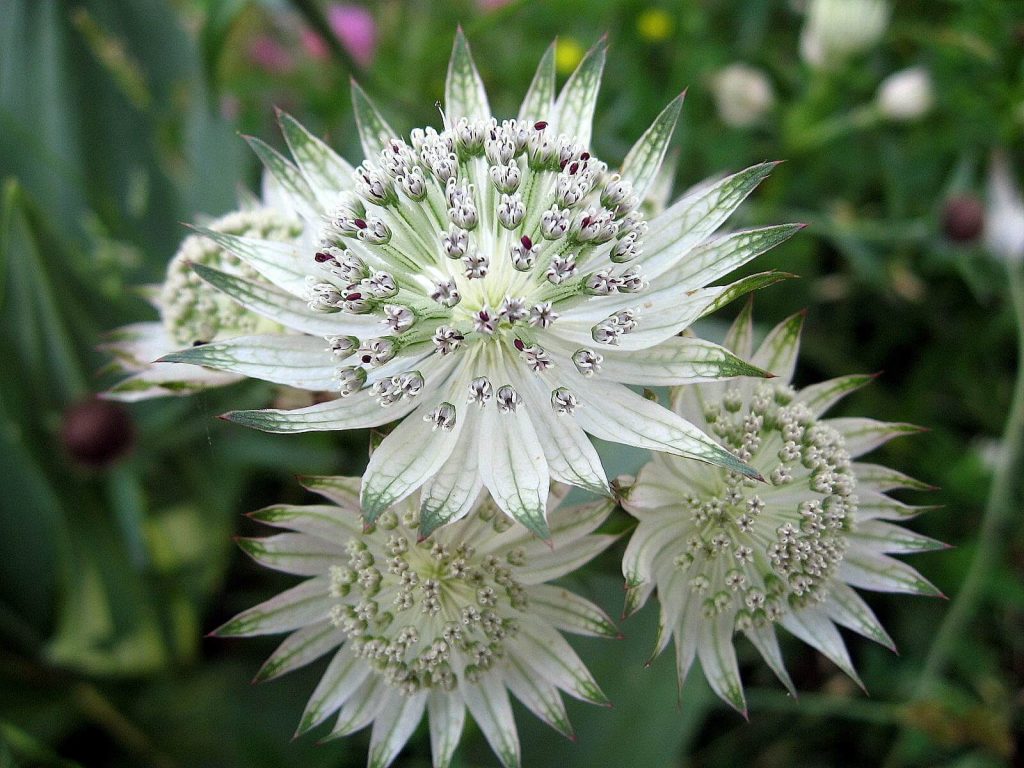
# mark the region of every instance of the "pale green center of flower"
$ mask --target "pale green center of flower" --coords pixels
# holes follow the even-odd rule
[[[831,579],[843,557],[857,501],[853,493],[855,481],[844,439],[834,428],[817,421],[806,405],[795,400],[790,387],[763,383],[746,403],[737,388],[728,390],[721,402],[709,404],[704,411],[712,432],[741,458],[760,471],[770,481],[770,488],[732,472],[719,471],[718,491],[715,495],[691,496],[683,503],[693,525],[684,551],[675,562],[685,572],[690,590],[702,596],[706,616],[733,613],[738,630],[780,619],[783,613],[825,599]]]
[[[268,329],[269,323],[202,280],[191,267],[196,263],[249,280],[259,280],[258,272],[207,238],[197,235],[192,235],[186,238],[170,262],[159,298],[162,320],[168,333],[176,344],[191,345],[209,342],[219,337],[244,335]],[[269,208],[235,212],[214,221],[208,228],[225,234],[281,241],[292,240],[301,234],[300,224]]]
[[[418,513],[412,509],[399,514],[389,510],[365,533],[346,542],[347,561],[330,567],[331,593],[338,601],[331,611],[331,622],[345,634],[350,649],[387,682],[408,695],[425,688],[455,689],[461,680],[473,681],[505,656],[505,642],[517,632],[517,618],[527,609],[527,594],[514,575],[526,562],[524,551],[516,549],[482,555],[467,543],[443,545],[433,540],[418,541]],[[504,516],[482,508],[483,522],[499,534],[513,524]]]
[[[328,339],[339,359],[338,384],[343,397],[369,387],[384,406],[417,394],[423,386],[407,386],[411,370],[397,376],[378,377],[372,370],[403,354],[422,362],[432,356],[463,355],[481,344],[499,344],[512,363],[535,375],[556,364],[556,355],[543,347],[542,335],[569,307],[621,293],[638,293],[647,286],[638,268],[625,264],[639,256],[647,227],[632,187],[569,137],[552,135],[546,123],[463,119],[440,133],[430,129],[413,131],[410,142],[390,139],[377,158],[368,158],[354,173],[356,193],[343,193],[323,230],[320,247],[315,256],[316,273],[309,277],[309,304],[316,311],[378,315],[381,319],[381,338],[332,337]],[[636,308],[611,310],[591,328],[594,347],[612,346],[638,326]],[[586,374],[600,371],[601,354],[591,348],[563,354],[562,365],[574,365]],[[462,361],[470,368],[467,380],[487,379],[486,387],[495,392],[509,382],[495,380],[484,355]],[[449,403],[451,419],[437,422],[452,425],[461,402]],[[469,397],[484,406],[489,397]]]

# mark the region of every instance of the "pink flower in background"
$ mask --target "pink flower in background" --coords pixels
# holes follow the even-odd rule
[[[373,15],[365,8],[357,5],[331,4],[327,11],[327,18],[333,32],[354,60],[362,67],[367,67],[372,63],[375,53],[377,41],[377,30]]]
[[[303,46],[311,58],[319,60],[327,59],[329,53],[328,48],[322,37],[309,27],[304,27],[301,31],[301,38]]]
[[[294,70],[294,59],[288,50],[274,38],[267,35],[261,35],[254,38],[249,44],[248,53],[250,61],[257,66],[269,73],[276,74],[283,74]]]

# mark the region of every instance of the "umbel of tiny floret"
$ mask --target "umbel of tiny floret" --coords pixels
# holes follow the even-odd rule
[[[385,512],[366,528],[359,512],[359,479],[321,476],[304,480],[307,487],[331,500],[332,504],[271,507],[252,514],[255,519],[290,531],[264,539],[243,539],[240,546],[262,565],[309,578],[305,582],[235,617],[215,632],[221,636],[247,636],[289,632],[288,637],[260,670],[257,680],[271,679],[331,653],[331,660],[302,717],[298,733],[304,733],[337,715],[327,738],[342,737],[372,724],[369,767],[389,766],[427,713],[434,766],[449,766],[468,711],[505,767],[520,765],[520,747],[508,692],[540,718],[571,739],[574,735],[559,691],[586,701],[607,706],[607,699],[559,630],[584,635],[615,637],[618,631],[603,611],[585,599],[547,582],[576,570],[613,543],[615,536],[594,533],[614,506],[608,499],[551,513],[552,543],[542,541],[504,516],[485,497],[466,518],[423,539],[419,536],[419,506],[410,500]],[[563,485],[550,493],[553,508],[569,489]]]
[[[193,234],[186,237],[168,265],[164,283],[144,290],[159,314],[159,321],[135,323],[115,330],[104,347],[114,358],[113,369],[132,375],[117,384],[104,395],[111,399],[131,401],[169,395],[184,395],[239,380],[240,375],[182,363],[154,363],[157,359],[182,347],[198,346],[209,342],[259,333],[283,333],[285,329],[277,322],[251,311],[201,279],[194,266],[213,269],[255,283],[263,281],[258,272],[222,246],[204,236]],[[263,200],[246,201],[240,209],[207,223],[205,228],[227,235],[296,243],[304,233],[301,222],[280,203],[278,194],[273,188],[272,178],[268,176],[264,183]]]
[[[356,85],[352,92],[365,159],[354,169],[286,114],[280,123],[295,164],[254,138],[250,143],[286,191],[316,244],[307,250],[256,238],[206,232],[276,286],[272,289],[198,265],[199,275],[246,306],[299,333],[256,336],[197,347],[166,358],[312,389],[335,390],[337,399],[295,411],[233,412],[226,418],[269,431],[342,430],[399,422],[375,453],[366,472],[361,505],[368,520],[423,486],[421,521],[424,533],[464,516],[484,487],[502,510],[544,538],[548,533],[544,512],[550,478],[608,495],[607,477],[588,435],[721,465],[748,475],[756,474],[687,421],[624,386],[680,384],[763,373],[717,345],[678,335],[693,322],[728,301],[778,278],[769,272],[717,287],[707,286],[792,235],[799,225],[777,226],[716,236],[715,232],[773,167],[766,163],[698,188],[648,221],[639,207],[663,160],[683,97],[672,101],[614,171],[590,151],[591,121],[605,56],[603,42],[592,50],[556,97],[553,48],[548,50],[516,118],[495,120],[465,39],[457,34],[446,83],[443,128],[414,129],[407,140],[389,126]]]
[[[797,390],[791,384],[803,315],[795,315],[774,328],[751,358],[753,363],[778,374],[771,380],[701,385],[673,390],[672,408],[706,429],[764,476],[766,482],[754,482],[732,471],[690,464],[657,453],[632,482],[624,479],[623,506],[639,520],[624,557],[623,571],[627,584],[626,613],[638,610],[656,588],[661,615],[655,656],[674,638],[680,686],[696,657],[716,694],[745,714],[746,706],[733,643],[734,633],[744,633],[789,691],[793,691],[779,648],[775,626],[780,625],[827,656],[859,683],[837,624],[892,648],[892,641],[854,588],[926,595],[940,594],[918,572],[888,555],[924,551],[945,546],[894,524],[922,512],[885,495],[896,488],[924,490],[929,487],[892,469],[855,460],[893,437],[918,431],[916,427],[861,418],[823,418],[824,412],[841,398],[871,380],[872,376],[846,376]],[[730,331],[726,345],[741,356],[751,356],[750,304]]]

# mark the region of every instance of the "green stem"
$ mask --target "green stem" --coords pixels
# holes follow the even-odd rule
[[[988,576],[998,559],[1005,542],[1008,525],[1016,509],[1014,492],[1024,457],[1024,270],[1017,264],[1008,269],[1010,293],[1018,329],[1018,369],[1013,398],[1004,430],[1001,459],[997,467],[983,517],[977,548],[960,592],[956,596],[937,633],[925,662],[924,669],[915,693],[917,699],[925,696],[944,673],[954,653],[956,645],[972,619]]]
[[[977,610],[986,582],[1005,545],[1007,530],[1017,508],[1015,492],[1024,458],[1024,265],[1012,264],[1008,266],[1009,290],[1018,332],[1017,375],[1013,397],[1004,431],[1001,454],[984,511],[976,550],[961,589],[954,599],[936,634],[912,698],[919,701],[932,693],[946,671]],[[905,733],[897,741],[884,764],[886,768],[893,768],[904,763],[908,741]]]
[[[752,710],[796,714],[809,717],[832,717],[875,724],[890,725],[900,721],[901,706],[895,704],[867,699],[849,698],[831,695],[803,693],[797,698],[781,691],[762,689],[748,689],[746,696]]]
[[[71,698],[76,708],[90,721],[104,729],[129,753],[138,756],[141,762],[154,768],[175,768],[176,764],[170,757],[159,751],[146,734],[142,731],[123,714],[93,685],[86,683],[80,683],[71,689]]]

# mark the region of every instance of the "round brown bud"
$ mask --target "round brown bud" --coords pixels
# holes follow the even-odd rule
[[[971,195],[959,195],[950,198],[944,203],[942,214],[942,224],[943,232],[949,240],[960,243],[971,242],[981,235],[984,225],[985,211],[982,203],[978,198]]]
[[[73,405],[65,411],[60,434],[61,443],[75,462],[89,467],[103,467],[111,464],[130,450],[134,442],[135,430],[133,419],[127,409],[116,403],[95,398],[90,398]]]

